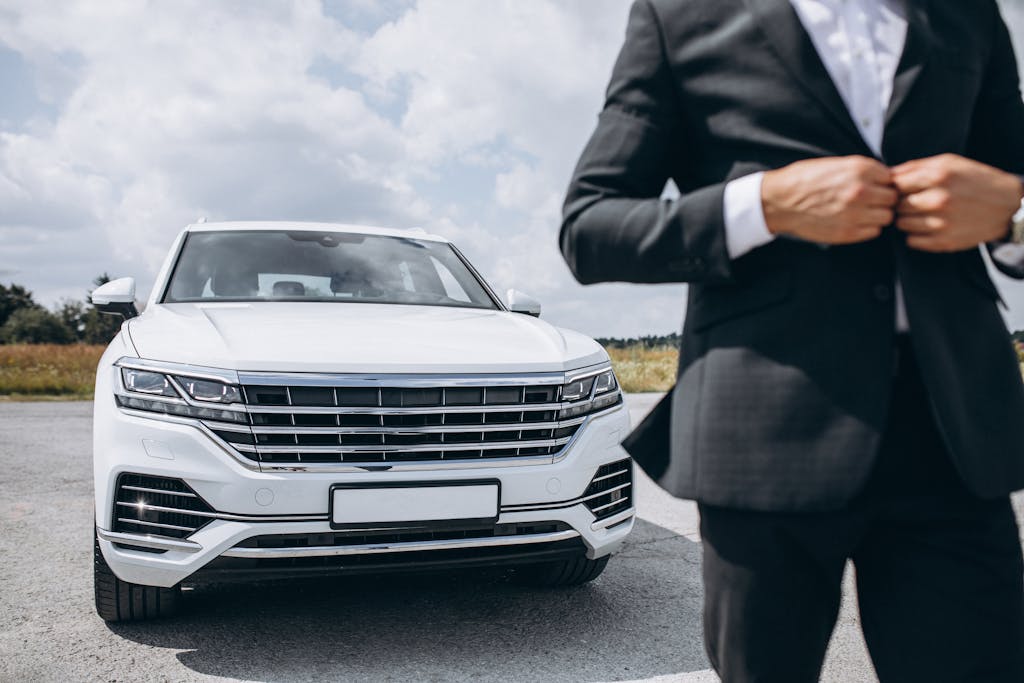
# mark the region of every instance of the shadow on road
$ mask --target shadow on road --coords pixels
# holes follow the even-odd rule
[[[177,655],[181,663],[197,673],[252,680],[629,680],[707,668],[701,642],[700,615],[699,546],[662,527],[640,520],[625,551],[614,558],[603,575],[591,585],[565,590],[541,590],[517,586],[503,574],[475,572],[427,576],[400,575],[198,587],[186,594],[186,610],[183,616],[164,622],[110,625],[114,634],[145,645],[185,650]]]

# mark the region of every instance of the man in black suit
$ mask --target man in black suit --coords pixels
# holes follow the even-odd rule
[[[566,199],[560,242],[566,260],[579,281],[690,282],[677,385],[625,442],[639,463],[668,491],[700,503],[704,557],[706,649],[724,681],[816,681],[838,610],[845,560],[855,562],[862,626],[877,673],[883,681],[1024,681],[1024,566],[1009,493],[1024,487],[1024,386],[980,247],[990,248],[999,269],[1024,278],[1018,242],[1024,242],[1024,115],[1013,48],[994,0],[636,0],[597,127],[579,162]],[[669,178],[681,191],[676,199],[660,198]]]

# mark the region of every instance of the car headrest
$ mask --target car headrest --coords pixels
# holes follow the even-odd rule
[[[245,269],[235,264],[220,266],[211,279],[211,289],[216,296],[253,297],[258,295],[259,285],[258,276],[256,272]]]
[[[300,297],[305,296],[305,287],[301,282],[293,281],[278,281],[273,284],[272,295],[276,297]]]

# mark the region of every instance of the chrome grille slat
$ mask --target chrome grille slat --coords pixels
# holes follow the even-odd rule
[[[252,426],[251,431],[256,434],[281,434],[285,433],[306,434],[334,434],[345,435],[368,434],[396,434],[401,435],[416,434],[489,432],[558,429],[581,424],[585,419],[584,417],[562,421],[504,423],[471,425],[457,424],[416,427],[329,427]],[[219,423],[207,423],[211,427],[222,428]]]
[[[624,469],[612,473],[597,477],[592,480],[592,483],[597,482],[603,481],[615,477],[630,473],[628,469]]]
[[[389,407],[331,406],[253,405],[249,407],[249,413],[292,414],[298,412],[303,414],[370,415],[415,415],[441,413],[470,413],[515,412],[522,410],[526,412],[539,412],[559,410],[571,407],[574,403],[560,402],[559,403],[515,404],[477,405],[401,406]],[[514,406],[517,411],[509,411]]]
[[[603,496],[608,495],[614,492],[625,489],[631,486],[631,483],[626,483],[610,488],[604,489],[596,493],[585,496],[581,498],[581,502],[585,502]]]
[[[145,487],[132,485],[122,485],[121,489],[135,491],[170,495],[180,497],[196,498],[197,497],[194,493],[171,491]]]
[[[595,516],[595,523],[612,518],[629,509],[631,504],[633,479],[632,474],[632,464],[630,460],[624,460],[601,466],[596,473],[581,500]]]
[[[181,479],[131,473],[119,474],[115,487],[112,534],[147,534],[174,539],[182,539],[194,533],[217,517],[211,507]]]
[[[196,531],[196,527],[190,527],[161,523],[140,521],[136,519],[122,518],[118,517],[119,522],[158,528],[179,530],[188,532],[190,534]]]
[[[422,552],[477,548],[499,547],[532,544],[561,542],[579,537],[579,532],[572,529],[536,534],[520,534],[474,538],[432,540],[428,541],[384,542],[350,545],[316,546],[270,548],[248,547],[236,546],[225,551],[221,556],[262,559],[316,557],[412,552]]]
[[[249,434],[251,433],[251,426],[220,422],[208,420],[203,420],[204,424],[211,429],[240,433]]]
[[[559,439],[501,442],[466,442],[405,445],[329,445],[284,445],[266,446],[262,445],[252,446],[245,444],[231,444],[240,451],[262,454],[306,452],[311,453],[391,453],[447,451],[502,450],[517,448],[537,448],[562,446],[569,442],[571,436]]]
[[[599,513],[616,505],[621,506],[629,501],[629,496],[623,496],[623,497],[606,504],[602,505],[596,507],[591,510],[595,515],[599,515]]]
[[[174,513],[214,519],[220,516],[216,513],[188,509],[176,508],[147,504],[141,506],[137,503],[117,501],[115,505],[142,510],[149,510],[159,512]]]
[[[567,376],[556,373],[539,373],[533,376],[503,375],[485,376],[401,375],[360,378],[352,375],[248,375],[240,377],[249,424],[243,427],[207,420],[203,422],[219,440],[242,458],[270,466],[290,468],[363,464],[399,463],[406,467],[438,461],[440,467],[483,460],[496,462],[557,456],[588,421],[590,395],[574,401],[562,401],[561,388]]]

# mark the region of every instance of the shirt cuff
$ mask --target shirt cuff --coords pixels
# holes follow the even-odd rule
[[[724,192],[724,221],[726,236],[726,245],[729,256],[734,260],[754,249],[775,240],[775,236],[768,229],[764,215],[761,197],[761,189],[764,173],[759,172],[727,182]]]

